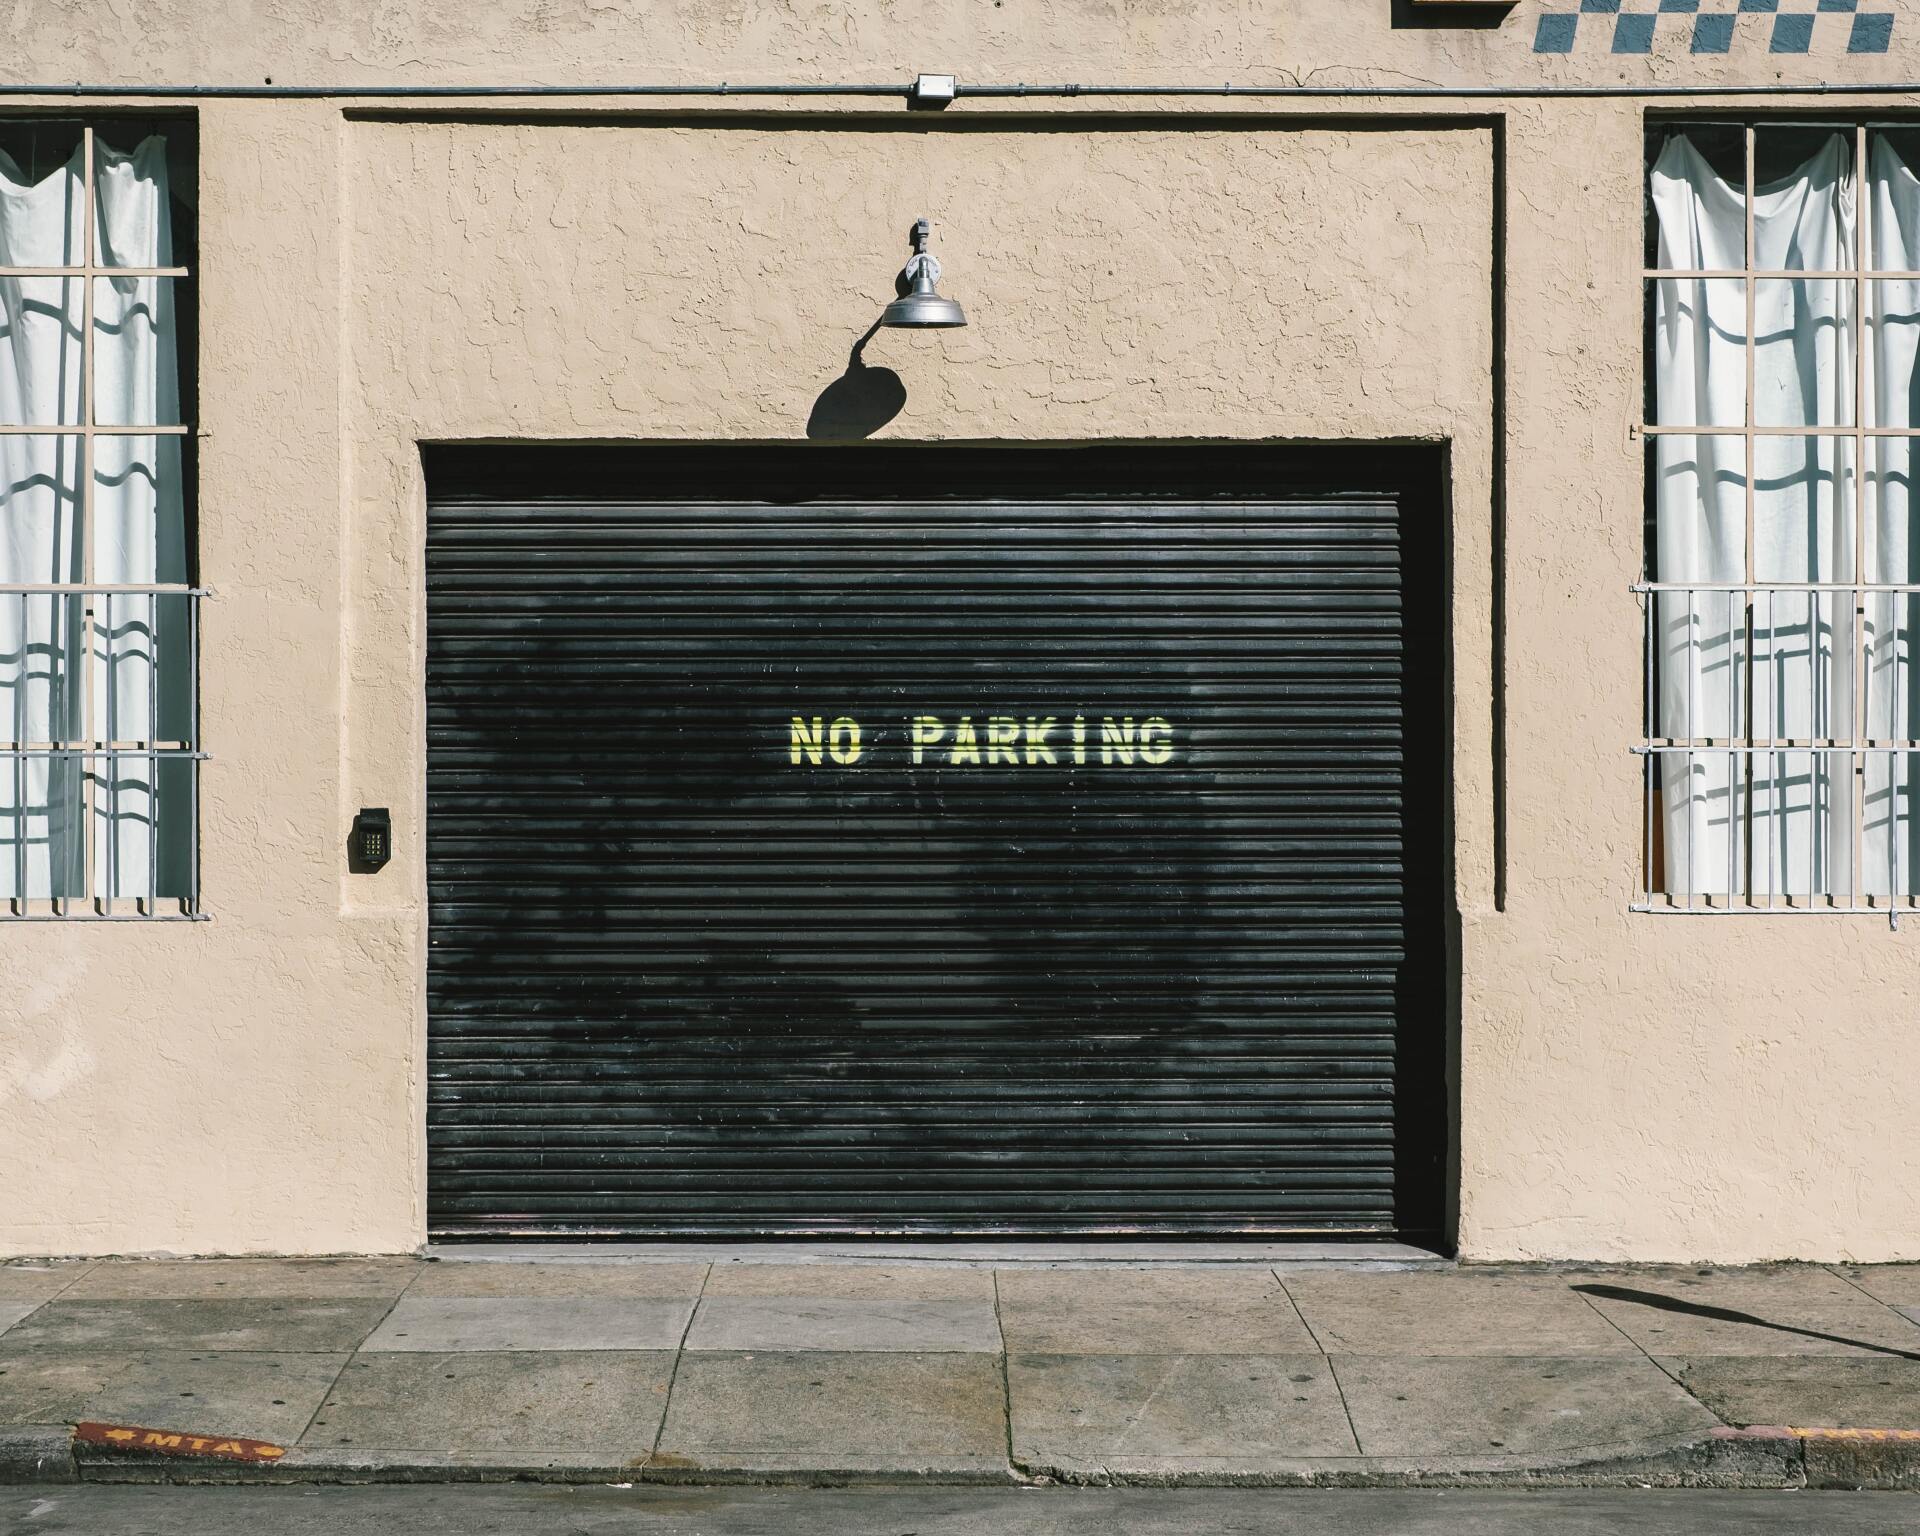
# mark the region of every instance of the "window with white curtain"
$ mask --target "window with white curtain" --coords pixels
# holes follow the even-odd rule
[[[1641,910],[1896,913],[1913,908],[1920,877],[1912,795],[1917,761],[1914,637],[1920,618],[1920,539],[1914,538],[1912,491],[1920,321],[1920,129],[1891,125],[1767,121],[1663,123],[1649,131],[1647,199],[1647,545],[1642,597],[1646,619],[1645,830]]]
[[[90,122],[0,119],[0,919],[198,917],[198,588],[194,585],[189,411],[193,330],[190,288],[195,180],[191,123],[114,117]]]

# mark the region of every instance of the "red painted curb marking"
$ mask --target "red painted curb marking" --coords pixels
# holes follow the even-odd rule
[[[1790,1428],[1788,1432],[1801,1438],[1829,1440],[1858,1440],[1878,1442],[1897,1442],[1920,1443],[1920,1430],[1902,1429],[1831,1428],[1812,1427],[1808,1428]]]
[[[284,1447],[268,1442],[240,1437],[211,1436],[134,1426],[87,1421],[74,1425],[73,1436],[75,1442],[95,1445],[110,1450],[180,1457],[208,1457],[249,1462],[274,1461],[287,1454]]]
[[[1806,1439],[1895,1443],[1920,1443],[1920,1429],[1759,1426],[1751,1426],[1744,1428],[1718,1428],[1711,1433],[1715,1439]]]

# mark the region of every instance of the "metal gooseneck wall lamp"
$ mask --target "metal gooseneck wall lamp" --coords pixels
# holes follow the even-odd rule
[[[879,322],[880,326],[894,328],[944,328],[963,327],[968,323],[959,303],[938,294],[936,286],[942,272],[939,262],[929,251],[930,221],[922,216],[913,226],[912,237],[914,252],[900,274],[909,291],[887,305]]]

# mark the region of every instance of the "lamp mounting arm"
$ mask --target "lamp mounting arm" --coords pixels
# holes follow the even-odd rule
[[[930,283],[937,284],[943,270],[938,260],[928,249],[930,238],[930,220],[923,217],[916,220],[910,235],[914,252],[902,270],[901,279],[911,286],[919,274],[924,272]]]

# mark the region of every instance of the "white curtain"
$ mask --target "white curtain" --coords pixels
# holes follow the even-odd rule
[[[0,735],[16,745],[182,740],[191,736],[185,600],[124,595],[93,598],[90,625],[83,600],[68,596],[0,596]],[[81,439],[49,433],[0,436],[0,584],[140,584],[185,583],[188,570],[180,440],[170,435],[97,436],[91,489],[83,496]],[[53,755],[0,759],[0,896],[137,898],[188,894],[191,826],[190,765],[135,754],[112,760]],[[83,278],[0,276],[0,423],[49,427],[76,426],[83,420]],[[180,420],[175,294],[170,279],[106,276],[96,280],[92,342],[95,421],[105,425],[173,424]],[[96,261],[115,266],[166,266],[174,262],[165,143],[156,135],[126,154],[96,140]],[[83,159],[78,150],[67,163],[34,182],[0,152],[0,266],[78,266],[85,232]],[[90,786],[94,825],[85,825]]]
[[[1868,732],[1878,739],[1909,734],[1907,653],[1915,614],[1904,598],[1871,599],[1862,630],[1851,593],[1756,592],[1749,639],[1746,595],[1705,590],[1656,598],[1656,734],[1695,739],[1852,739],[1858,666],[1866,661]],[[1853,279],[1759,279],[1753,317],[1753,583],[1842,583],[1856,580],[1855,412],[1858,370]],[[1852,895],[1854,884],[1855,782],[1851,756],[1784,750],[1751,758],[1711,749],[1659,759],[1665,889],[1673,894]],[[1655,572],[1662,583],[1738,584],[1747,581],[1747,473],[1744,439],[1704,434],[1654,437]],[[1741,278],[1657,280],[1652,345],[1656,420],[1663,425],[1741,427],[1747,422],[1746,290]],[[1854,267],[1857,237],[1852,136],[1835,133],[1790,175],[1755,189],[1755,268],[1826,271]],[[1672,136],[1650,174],[1661,268],[1739,270],[1744,264],[1746,210],[1742,192],[1719,177],[1689,138]],[[1914,890],[1905,758],[1868,756],[1859,890],[1865,895]],[[1914,294],[1874,291],[1867,314],[1869,425],[1911,424]],[[1909,581],[1906,443],[1870,442],[1865,509],[1866,581]],[[1899,205],[1900,217],[1873,219],[1874,266],[1920,267],[1920,200],[1912,174],[1877,137],[1867,183],[1873,201]],[[1833,435],[1768,435],[1767,428],[1830,427]]]
[[[1866,425],[1913,428],[1920,395],[1915,359],[1920,350],[1920,282],[1896,278],[1870,283],[1865,317]],[[1920,692],[1912,665],[1916,628],[1920,628],[1920,601],[1905,594],[1869,594],[1864,601],[1867,649],[1866,735],[1879,740],[1911,740],[1920,721]],[[1908,894],[1920,889],[1920,821],[1914,817],[1914,756],[1875,754],[1865,762],[1864,859],[1868,890]],[[1920,583],[1920,542],[1913,539],[1913,438],[1868,438],[1865,488],[1869,517],[1864,579],[1870,583]],[[1920,181],[1888,140],[1869,136],[1867,245],[1871,267],[1880,270],[1920,270]]]

